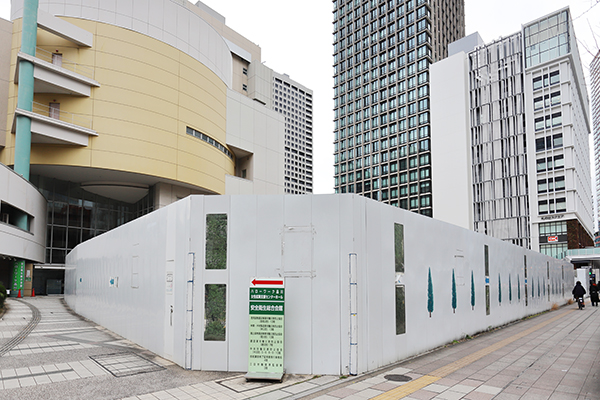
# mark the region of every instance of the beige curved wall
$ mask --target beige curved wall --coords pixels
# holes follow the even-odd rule
[[[36,94],[34,101],[46,105],[50,102],[59,102],[61,110],[77,114],[92,120],[91,128],[99,134],[91,138],[88,147],[80,147],[34,144],[32,148],[31,164],[79,166],[132,172],[185,183],[217,193],[225,193],[225,174],[234,174],[234,161],[216,148],[185,133],[188,125],[222,143],[226,143],[226,120],[227,88],[225,83],[207,67],[183,52],[163,42],[134,31],[103,23],[73,18],[63,19],[94,34],[94,43],[91,49],[80,48],[51,34],[38,30],[38,46],[51,52],[60,51],[64,58],[94,69],[94,78],[102,86],[92,89],[91,98],[51,94]],[[4,163],[12,164],[14,135],[9,134],[7,145],[0,158]],[[13,53],[17,53],[20,43],[20,19],[13,24]],[[11,83],[9,98],[16,105],[17,86]],[[11,68],[11,78],[14,74],[14,64]]]

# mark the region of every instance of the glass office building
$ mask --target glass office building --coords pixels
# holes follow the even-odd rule
[[[365,1],[355,0],[334,0],[334,131],[335,193],[354,193],[429,216],[433,216],[431,181],[431,141],[429,91],[429,64],[447,57],[447,44],[463,37],[465,32],[464,1],[414,0]]]

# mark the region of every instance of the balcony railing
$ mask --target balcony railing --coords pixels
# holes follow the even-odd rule
[[[57,107],[49,105],[33,102],[32,112],[68,123],[76,125],[88,129],[92,129],[92,119],[84,117],[80,115],[68,112],[61,110]]]
[[[63,57],[62,58],[62,54],[53,53],[49,51],[36,47],[36,58],[66,69],[94,80],[94,69],[90,67],[79,64],[71,61]]]

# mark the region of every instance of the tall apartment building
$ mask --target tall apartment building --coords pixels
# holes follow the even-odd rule
[[[588,137],[590,133],[587,92],[569,10],[565,8],[524,25],[521,31],[485,45],[476,33],[451,45],[449,58],[432,66],[432,111],[433,141],[441,146],[433,150],[434,191],[436,195],[436,217],[558,258],[568,248],[590,247],[593,230],[591,182]]]
[[[284,180],[285,178],[285,193],[294,194],[312,193],[313,189],[312,131],[313,127],[312,122],[313,91],[294,81],[287,75],[273,72],[272,99],[273,97],[272,108],[284,116],[285,122],[284,152],[285,160]]]
[[[431,148],[437,145],[431,141],[430,117],[430,63],[443,59],[447,54],[447,44],[465,36],[464,0],[443,1],[439,0],[334,0],[334,113],[335,193],[354,193],[429,216],[433,216],[431,180]]]
[[[594,143],[595,177],[595,183],[596,199],[595,210],[596,226],[598,230],[600,225],[600,49],[590,64],[591,92],[591,108],[592,124]],[[595,246],[600,246],[600,237],[596,236],[595,241]]]

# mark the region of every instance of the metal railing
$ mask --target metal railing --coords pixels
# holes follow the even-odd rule
[[[61,67],[71,71],[89,78],[94,80],[94,69],[91,67],[85,66],[71,61],[63,57],[62,58],[62,54],[55,53],[36,47],[36,58],[43,60],[59,67]]]
[[[561,253],[559,253],[559,259],[563,259],[567,257],[580,256],[585,256],[596,255],[600,254],[600,247],[587,247],[589,248],[573,249],[568,249],[568,250]]]
[[[32,112],[41,115],[55,119],[89,129],[92,129],[92,119],[81,116],[81,115],[68,112],[58,109],[60,108],[52,107],[49,105],[33,102],[32,105]]]

